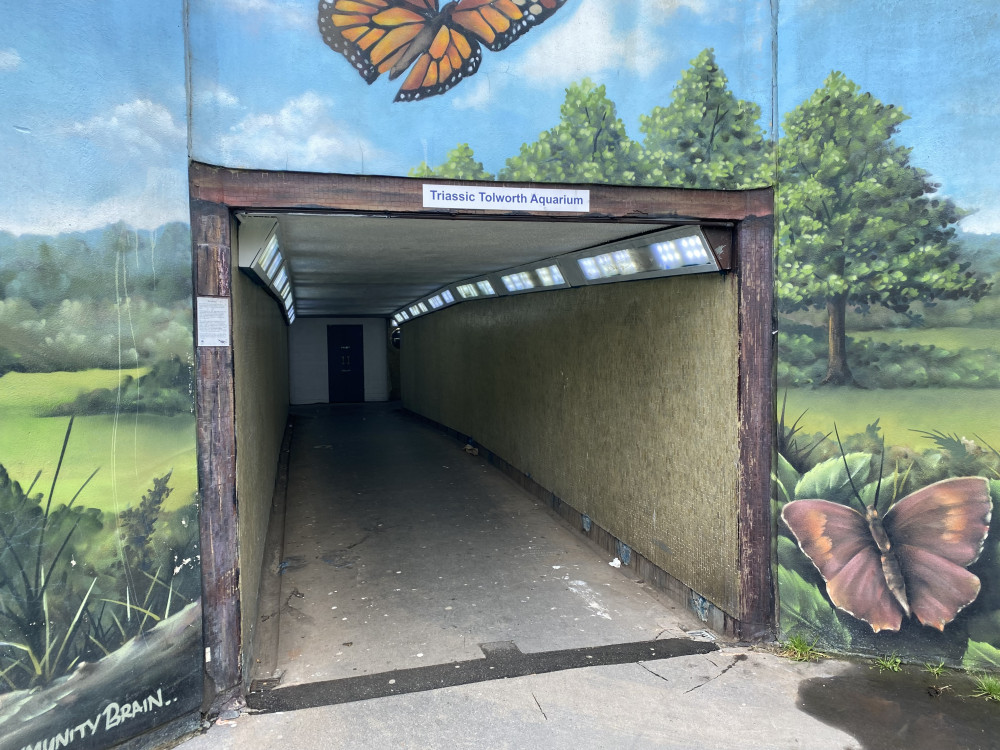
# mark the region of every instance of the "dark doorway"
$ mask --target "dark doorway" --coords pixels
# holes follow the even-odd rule
[[[330,403],[365,402],[364,386],[363,331],[362,325],[329,325],[328,330],[328,352],[329,398]]]

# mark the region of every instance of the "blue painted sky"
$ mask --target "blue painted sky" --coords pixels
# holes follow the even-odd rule
[[[316,0],[190,0],[192,156],[208,162],[276,169],[403,174],[423,160],[437,165],[456,144],[467,141],[488,170],[495,171],[525,143],[556,123],[566,86],[586,76],[605,85],[632,137],[639,138],[639,115],[666,103],[683,69],[704,47],[713,47],[736,95],[760,103],[769,128],[771,92],[771,21],[769,4],[720,0],[574,0],[500,54],[486,51],[479,72],[445,95],[416,103],[392,103],[399,81],[379,80],[369,87],[342,57],[325,46],[316,27]],[[140,228],[186,218],[185,167],[187,148],[183,21],[181,1],[135,4],[126,0],[91,2],[55,0],[44,4],[16,4],[6,9],[0,40],[0,88],[4,126],[0,131],[0,179],[0,230],[48,232],[91,228],[122,217]],[[931,171],[945,193],[978,213],[962,222],[967,230],[1000,232],[1000,172],[996,168],[1000,30],[993,0],[974,0],[958,6],[930,0],[786,0],[781,4],[778,117],[808,96],[834,68],[843,71],[866,90],[912,115],[898,138],[914,150],[914,163]]]
[[[183,18],[180,2],[143,3],[141,8],[129,0],[57,1],[40,3],[6,3],[0,34],[0,187],[0,230],[48,233],[94,228],[122,218],[143,229],[186,216],[186,147]]]

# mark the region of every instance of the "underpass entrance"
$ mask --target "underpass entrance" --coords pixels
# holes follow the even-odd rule
[[[310,619],[342,638],[283,668],[296,683],[336,680],[355,670],[402,669],[442,648],[435,658],[463,664],[485,649],[548,650],[573,629],[542,618],[542,610],[586,618],[588,627],[603,626],[607,597],[590,597],[581,586],[613,572],[634,597],[638,579],[680,597],[712,627],[747,638],[768,633],[773,619],[770,567],[769,475],[773,420],[771,376],[771,193],[572,186],[590,197],[587,211],[510,212],[433,208],[421,180],[222,170],[194,163],[191,170],[196,295],[229,301],[233,346],[199,346],[197,386],[206,646],[213,658],[205,666],[219,696],[248,685],[265,629],[257,595],[270,576],[279,578],[283,654]],[[316,404],[339,399],[332,372],[355,363],[330,331],[359,319],[384,326],[383,348],[400,326],[399,404]],[[299,326],[324,326],[327,397],[289,405],[290,341]],[[274,219],[285,263],[290,284],[283,286],[280,272],[252,283],[237,270],[250,249],[259,267],[269,238],[256,247],[240,234],[243,217]],[[550,539],[565,533],[572,551],[582,535],[609,553],[585,579],[566,574]],[[660,278],[691,233],[700,235],[719,272],[675,279]],[[284,534],[284,554],[276,560],[265,536],[277,520],[270,503],[284,454],[288,468],[287,523],[307,524]],[[361,251],[349,238],[386,238],[386,231],[400,231],[422,254]],[[381,278],[350,279],[348,259],[324,270],[319,264],[352,250],[381,269]],[[311,224],[329,229],[324,246],[295,241],[296,230]],[[594,236],[572,247],[543,245],[543,236]],[[568,649],[624,642],[619,636],[596,635],[590,644],[565,640]],[[458,237],[481,251],[438,258]],[[657,623],[621,616],[648,640]],[[377,661],[359,667],[353,644],[361,642]],[[434,261],[452,275],[420,279]],[[448,605],[457,584],[475,596]],[[316,491],[293,489],[313,471]],[[295,576],[319,586],[307,599]],[[318,506],[293,504],[310,494],[324,499]],[[485,486],[455,476],[459,465]],[[578,555],[598,560],[594,547],[583,546]],[[628,578],[606,564],[613,558],[623,565]],[[547,285],[542,295],[518,284]],[[290,410],[294,427],[282,447]],[[432,228],[436,243],[416,237]],[[412,456],[415,472],[400,469]]]

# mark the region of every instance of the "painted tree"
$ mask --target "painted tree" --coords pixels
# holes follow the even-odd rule
[[[635,144],[627,137],[623,121],[617,116],[616,105],[607,97],[604,85],[598,86],[587,78],[568,87],[561,111],[560,123],[539,135],[538,140],[530,144],[523,144],[518,155],[508,159],[499,176],[503,181],[530,181],[572,183],[602,183],[631,184],[635,182],[634,159]]]
[[[907,116],[893,105],[885,105],[837,71],[811,97],[786,115],[779,150],[779,252],[776,290],[780,309],[787,312],[810,308],[825,308],[828,321],[828,368],[822,384],[856,384],[848,364],[845,316],[849,305],[862,310],[877,303],[899,313],[907,312],[915,302],[968,297],[976,301],[986,293],[989,284],[975,278],[959,260],[954,225],[964,214],[949,200],[934,196],[937,186],[930,181],[927,172],[910,164],[911,149],[899,145],[892,139]]]
[[[421,178],[434,177],[446,179],[469,180],[493,180],[494,176],[486,171],[482,163],[476,160],[473,150],[467,143],[460,143],[447,154],[446,161],[434,169],[424,162],[409,171],[409,176]]]
[[[672,92],[671,104],[653,109],[649,115],[640,116],[640,130],[644,135],[638,172],[641,184],[698,188],[737,189],[772,185],[773,165],[770,144],[759,122],[761,111],[757,104],[736,98],[728,86],[728,79],[716,62],[713,49],[704,49],[691,63]]]

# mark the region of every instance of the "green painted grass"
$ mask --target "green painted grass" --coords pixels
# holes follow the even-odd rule
[[[122,414],[117,419],[111,415],[79,417],[75,420],[54,498],[55,503],[68,502],[91,472],[99,466],[99,471],[77,500],[78,504],[113,512],[138,503],[155,478],[173,470],[170,486],[174,489],[164,507],[171,510],[191,502],[197,489],[197,474],[194,415],[169,416]],[[84,372],[31,374],[9,373],[0,379],[0,460],[12,477],[26,488],[40,469],[43,473],[34,490],[48,493],[69,419],[65,417],[43,417],[38,415],[53,406],[70,400],[80,393],[99,388],[114,387],[118,382],[118,371],[93,370]],[[133,376],[144,374],[145,370],[128,370]]]
[[[119,382],[119,371],[93,369],[74,372],[24,373],[10,372],[0,378],[0,411],[22,411],[36,415],[43,413],[60,404],[72,401],[77,395],[101,388],[115,389]],[[128,376],[139,377],[148,373],[150,368],[122,369],[121,378]]]
[[[793,388],[787,389],[786,423],[790,424],[804,411],[809,409],[801,421],[805,434],[833,431],[834,423],[842,436],[861,432],[878,417],[887,445],[907,445],[918,449],[931,448],[933,443],[910,430],[939,431],[972,439],[977,434],[1000,451],[1000,389],[879,389],[831,388],[823,387],[814,389]],[[778,392],[779,406],[785,390]]]
[[[962,348],[1000,350],[1000,329],[993,328],[942,327],[938,328],[889,329],[874,331],[861,331],[848,333],[851,337],[859,340],[868,339],[883,343],[901,342],[906,345],[918,344],[931,345],[951,351],[955,351]]]

